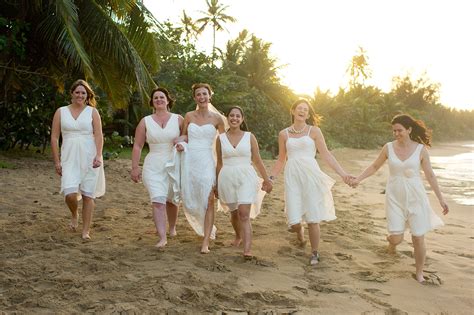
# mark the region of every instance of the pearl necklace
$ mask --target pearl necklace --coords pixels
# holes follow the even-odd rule
[[[297,130],[293,127],[295,126],[293,124],[289,129],[290,133],[296,134],[300,134],[306,129],[307,125],[305,124],[303,128],[301,130]]]

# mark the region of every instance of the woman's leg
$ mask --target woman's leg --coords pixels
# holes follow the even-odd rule
[[[166,228],[166,223],[167,219],[166,208],[165,204],[152,202],[153,216],[154,221],[156,229],[156,230],[160,238],[159,242],[155,245],[156,247],[160,248],[164,247],[167,243]]]
[[[243,255],[246,256],[251,257],[251,244],[252,230],[250,220],[250,211],[251,205],[249,204],[243,204],[238,206],[238,212],[240,223],[240,234],[242,237],[244,245],[244,251]]]
[[[320,250],[319,249],[320,235],[320,224],[318,223],[309,223],[308,226],[308,228],[310,243],[312,251],[313,252]]]
[[[414,248],[414,254],[416,270],[416,279],[419,283],[424,281],[423,268],[425,263],[426,255],[426,249],[424,240],[424,236],[413,236],[412,234],[412,240]]]
[[[77,193],[70,193],[65,196],[65,202],[67,205],[71,213],[71,219],[70,226],[71,230],[76,231],[76,230],[78,226],[78,206]]]
[[[389,242],[388,249],[389,252],[394,253],[396,252],[396,246],[400,244],[403,240],[404,235],[403,234],[392,234],[388,235],[386,239]]]
[[[238,247],[240,244],[242,240],[241,233],[240,221],[239,216],[239,210],[235,210],[231,212],[231,223],[235,232],[235,239],[231,242],[232,246]]]
[[[169,234],[171,237],[177,235],[176,229],[176,225],[178,216],[178,206],[170,202],[166,202],[166,209],[168,221],[169,229]]]
[[[82,212],[82,219],[83,223],[82,238],[86,240],[90,239],[90,227],[92,219],[92,214],[95,207],[95,203],[93,198],[83,195],[82,196],[83,201]]]
[[[291,231],[289,232],[293,232],[297,234],[297,238],[301,245],[305,244],[304,233],[304,228],[300,223],[296,223],[298,224],[291,225],[289,230]]]
[[[214,193],[212,190],[208,198],[208,206],[206,210],[204,224],[204,237],[201,249],[201,253],[206,254],[210,252],[209,247],[210,239],[212,231],[214,224]]]

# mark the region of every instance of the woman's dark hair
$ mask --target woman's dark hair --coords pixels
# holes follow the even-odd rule
[[[232,110],[235,109],[239,110],[241,114],[243,119],[244,119],[241,125],[240,124],[240,129],[244,131],[248,131],[248,128],[245,121],[244,117],[245,117],[243,109],[239,106],[236,105],[229,107],[226,112],[226,117],[228,118]]]
[[[201,88],[205,88],[207,89],[209,93],[209,97],[213,97],[212,96],[214,93],[210,85],[206,83],[196,83],[192,85],[193,97],[195,96],[195,93],[197,89]]]
[[[150,96],[150,100],[149,103],[152,108],[153,106],[153,97],[156,92],[160,92],[164,93],[167,99],[168,103],[167,107],[168,111],[171,109],[175,101],[175,99],[171,97],[170,93],[169,92],[166,88],[160,87],[153,89]]]
[[[86,105],[89,105],[93,107],[96,107],[96,103],[95,94],[90,86],[85,80],[79,79],[80,80],[76,80],[72,85],[70,89],[70,93],[72,94],[76,89],[79,86],[83,86],[85,89],[87,93],[86,101]]]
[[[411,132],[409,135],[412,140],[424,145],[431,146],[431,135],[432,131],[426,127],[422,120],[417,120],[407,114],[399,114],[394,117],[391,122],[392,125],[397,124],[401,124],[405,129],[412,128]]]
[[[309,124],[316,126],[318,125],[321,119],[321,116],[317,115],[308,100],[301,98],[303,99],[299,99],[295,102],[293,104],[291,107],[290,111],[292,123],[294,122],[294,117],[292,113],[296,108],[299,105],[304,103],[308,105],[309,111],[309,118],[305,121]]]

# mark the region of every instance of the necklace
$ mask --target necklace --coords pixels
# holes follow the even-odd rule
[[[306,129],[307,125],[305,124],[303,128],[300,130],[296,130],[294,126],[293,124],[289,129],[290,132],[294,134],[300,134]]]

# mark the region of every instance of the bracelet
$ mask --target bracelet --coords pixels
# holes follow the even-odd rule
[[[273,182],[275,180],[275,176],[271,175],[270,177],[269,175],[269,180]]]

